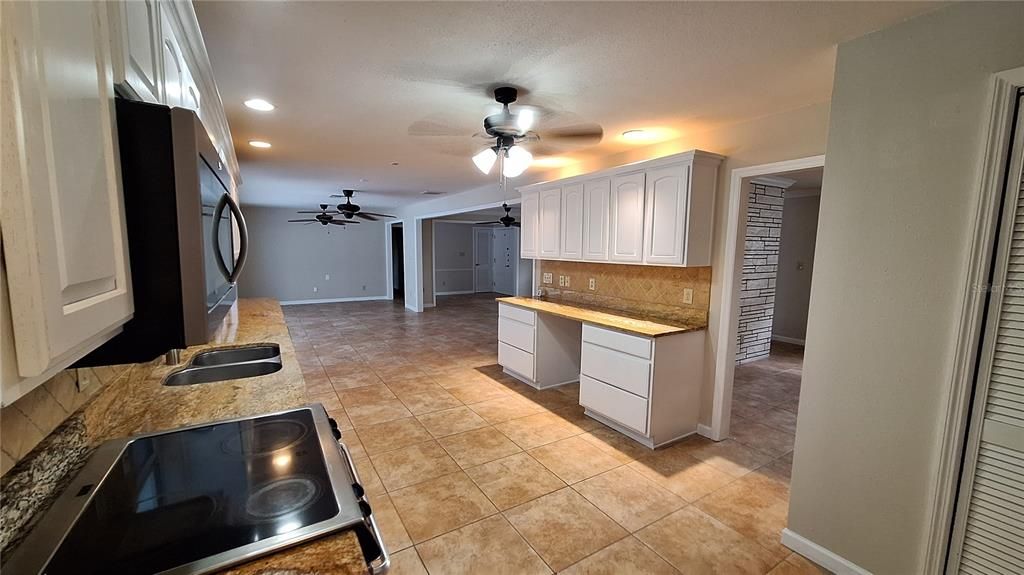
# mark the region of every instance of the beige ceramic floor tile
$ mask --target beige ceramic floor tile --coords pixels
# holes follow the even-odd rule
[[[378,385],[370,385],[353,389],[343,390],[338,393],[341,403],[347,408],[390,400],[396,399],[395,395],[386,385],[380,384]]]
[[[412,413],[416,415],[435,412],[462,406],[462,402],[446,391],[438,387],[439,389],[405,394],[400,394],[399,398]]]
[[[695,505],[703,511],[772,552],[778,561],[784,558],[791,552],[780,543],[782,529],[786,528],[788,512],[788,489],[779,482],[755,473],[745,476],[700,500]]]
[[[384,486],[389,492],[446,474],[458,471],[459,467],[436,442],[431,441],[372,456],[371,460]]]
[[[353,458],[368,457],[359,437],[355,429],[350,429],[342,431],[342,441],[348,449],[350,454]]]
[[[359,428],[403,418],[411,417],[412,415],[398,399],[392,399],[373,403],[364,404],[346,408],[349,417],[352,422],[354,427]]]
[[[411,546],[412,542],[389,496],[384,494],[379,494],[368,497],[375,519],[381,532],[381,536],[389,552],[399,551]]]
[[[754,449],[775,456],[783,455],[792,451],[794,446],[794,433],[784,432],[772,427],[740,417],[734,417],[730,425],[730,435],[736,441]]]
[[[636,533],[637,538],[682,572],[688,574],[762,574],[770,570],[778,560],[767,550],[694,507],[690,506],[675,512]]]
[[[755,470],[753,473],[761,475],[775,480],[784,485],[788,488],[791,479],[792,457],[792,452],[771,462]]]
[[[440,444],[461,467],[466,468],[492,461],[522,451],[519,447],[497,430],[491,427],[487,427],[437,439]]]
[[[433,438],[416,418],[411,417],[359,428],[360,439],[367,454],[374,455],[429,440]]]
[[[355,371],[349,366],[340,366],[328,371],[327,375],[329,377],[334,389],[340,392],[345,390],[374,385],[382,384],[383,382],[378,376],[371,372],[361,372]]]
[[[576,484],[572,487],[610,517],[629,531],[634,532],[684,506],[687,502],[628,467],[619,467]]]
[[[427,575],[427,571],[422,564],[421,560],[414,548],[408,548],[391,555],[391,565],[387,575]]]
[[[506,511],[505,516],[553,570],[561,570],[627,535],[622,528],[570,488],[565,488]]]
[[[469,407],[489,423],[493,424],[546,411],[543,407],[524,399],[517,395],[513,394],[482,402],[469,405]]]
[[[741,476],[772,460],[773,456],[752,449],[730,439],[719,442],[715,442],[687,451],[691,456],[706,462],[720,470],[735,477]]]
[[[508,509],[564,487],[567,485],[526,453],[519,453],[478,466],[469,468],[465,471],[495,505],[502,510]]]
[[[629,536],[609,546],[560,572],[564,575],[678,575],[679,572],[634,537]]]
[[[623,462],[627,462],[653,454],[653,450],[616,431],[602,425],[578,436],[589,442]]]
[[[417,416],[417,418],[434,437],[438,438],[488,426],[486,421],[481,418],[468,407],[460,407]]]
[[[429,572],[443,574],[468,574],[523,575],[552,573],[544,563],[502,515],[495,515],[428,541],[417,546],[420,555]]]
[[[384,494],[386,491],[373,465],[368,456],[365,456],[357,458],[353,457],[353,462],[356,468],[360,484],[361,484],[367,494],[372,495]]]
[[[791,553],[788,557],[769,572],[769,575],[828,575],[830,572],[800,555],[796,553]]]
[[[655,452],[629,464],[629,467],[659,485],[687,501],[694,501],[734,481],[734,477],[705,462],[695,459],[681,450],[670,447]]]
[[[500,423],[494,426],[500,431],[524,449],[530,449],[582,433],[579,427],[552,413],[545,412]]]
[[[759,418],[752,419],[757,422],[791,434],[795,434],[797,421],[797,413],[781,408],[775,408],[766,412]]]
[[[456,397],[465,404],[472,404],[498,398],[508,394],[509,392],[500,386],[492,382],[475,381],[471,381],[447,388],[447,391]]]
[[[607,471],[623,464],[620,460],[580,437],[575,436],[560,440],[531,450],[529,454],[567,483],[572,484]]]
[[[419,543],[493,514],[498,511],[466,474],[461,471],[435,478],[391,493],[392,500],[408,532],[415,543]]]
[[[427,376],[417,376],[419,377],[394,381],[387,381],[387,386],[398,396],[429,392],[443,391],[444,389],[433,381],[433,379]]]

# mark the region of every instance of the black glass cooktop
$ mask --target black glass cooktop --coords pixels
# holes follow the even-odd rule
[[[46,573],[155,573],[321,522],[338,515],[339,508],[311,412],[304,409],[258,418],[214,424],[131,440],[102,482],[47,566]],[[79,496],[88,497],[92,486],[79,487]]]

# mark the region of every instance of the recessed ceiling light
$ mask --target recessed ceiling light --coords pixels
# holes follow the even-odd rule
[[[574,162],[572,159],[561,156],[550,156],[534,160],[533,165],[540,167],[563,167]]]
[[[651,131],[642,129],[635,129],[622,132],[622,138],[628,141],[640,142],[649,141],[655,138],[656,134]]]
[[[391,162],[391,166],[398,166],[399,164],[399,162],[395,161],[396,162]]]
[[[435,191],[425,190],[420,194],[425,195],[441,195],[445,193],[441,191]]]
[[[251,140],[248,142],[250,146],[258,148],[269,148],[272,146],[269,142],[258,140]]]
[[[275,106],[269,102],[263,99],[257,98],[245,100],[244,105],[251,109],[265,112],[274,110]]]

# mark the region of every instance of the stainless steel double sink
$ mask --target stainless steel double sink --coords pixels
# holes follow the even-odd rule
[[[279,345],[272,343],[262,343],[247,346],[207,350],[194,355],[186,367],[170,374],[164,379],[163,384],[171,386],[190,385],[245,378],[265,375],[279,371],[282,367]]]

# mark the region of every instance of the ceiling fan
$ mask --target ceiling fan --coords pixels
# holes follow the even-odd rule
[[[352,220],[354,216],[369,221],[377,221],[377,217],[393,218],[396,216],[362,211],[359,205],[352,203],[351,199],[355,192],[354,190],[346,189],[342,191],[342,195],[332,193],[331,197],[346,197],[345,203],[336,206],[339,213],[348,220]]]
[[[298,211],[299,214],[317,214],[312,218],[287,220],[290,223],[303,223],[306,225],[314,223],[318,223],[323,226],[334,225],[344,226],[348,224],[358,224],[358,221],[343,221],[335,219],[334,215],[340,212],[329,212],[327,208],[331,207],[327,204],[320,204],[320,211]]]
[[[507,228],[510,227],[521,227],[521,222],[516,222],[515,218],[510,215],[511,207],[504,203],[501,205],[505,212],[504,216],[495,221],[483,222],[479,222],[475,225],[485,225],[500,224]]]

